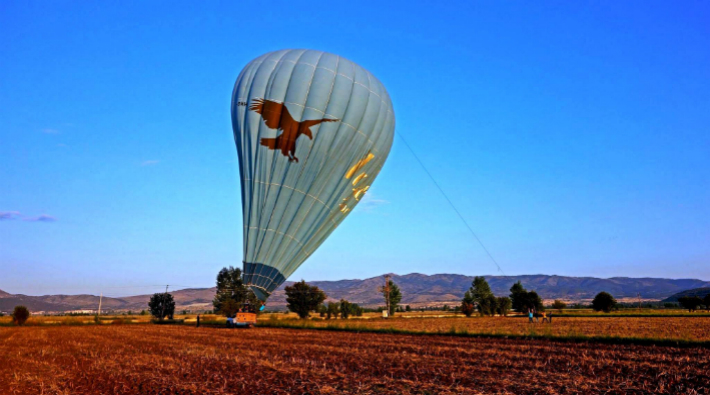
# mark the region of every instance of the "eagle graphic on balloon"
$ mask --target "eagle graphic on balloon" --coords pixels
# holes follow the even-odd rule
[[[275,138],[262,138],[260,144],[272,150],[280,150],[283,155],[288,157],[291,162],[298,162],[298,158],[295,156],[296,142],[299,136],[304,135],[313,140],[312,132],[310,128],[324,122],[336,122],[340,120],[324,118],[317,120],[307,120],[299,122],[294,120],[284,103],[268,100],[261,98],[257,98],[253,102],[249,109],[261,115],[266,125],[270,128],[282,131],[280,135]]]

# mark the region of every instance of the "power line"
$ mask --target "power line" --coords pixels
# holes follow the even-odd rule
[[[463,216],[429,171],[424,164],[416,154],[403,136],[401,132],[396,133],[419,164],[455,212],[468,229],[475,239],[483,249],[491,260],[496,266],[498,270],[501,274],[505,275],[500,266],[495,259],[476,234]]]

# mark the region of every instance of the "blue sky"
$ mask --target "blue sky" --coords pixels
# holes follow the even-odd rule
[[[366,67],[384,83],[393,99],[397,121],[396,133],[403,135],[507,274],[710,278],[710,7],[705,2],[599,2],[494,3],[328,2],[305,4],[249,2],[212,2],[198,6],[173,2],[18,2],[0,4],[0,289],[15,293],[99,293],[120,295],[159,291],[160,285],[211,286],[220,267],[242,264],[240,193],[229,109],[232,86],[243,65],[260,54],[281,48],[310,48],[337,53]],[[291,279],[319,280],[369,277],[387,272],[497,274],[496,268],[397,136],[390,157],[367,198]]]

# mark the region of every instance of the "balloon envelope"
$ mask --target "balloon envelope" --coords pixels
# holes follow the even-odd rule
[[[381,82],[360,66],[334,54],[311,50],[282,50],[265,54],[253,60],[241,72],[234,86],[231,111],[234,135],[238,153],[242,192],[244,265],[244,280],[261,300],[265,299],[311,255],[362,199],[384,164],[392,145],[395,121],[390,98]]]

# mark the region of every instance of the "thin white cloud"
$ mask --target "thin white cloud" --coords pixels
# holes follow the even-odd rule
[[[389,204],[390,202],[384,199],[379,199],[375,197],[372,193],[366,193],[359,203],[358,206],[359,209],[365,212],[370,212],[383,205]]]
[[[159,160],[146,160],[141,163],[141,166],[149,166],[154,165],[160,162]]]
[[[54,222],[58,220],[54,217],[49,215],[43,214],[35,217],[29,217],[23,218],[24,221],[33,222]]]
[[[46,134],[59,134],[60,132],[59,130],[51,128],[44,128],[46,129],[42,129],[42,132]]]
[[[20,212],[16,211],[0,211],[0,220],[13,220],[19,218],[20,214]]]

